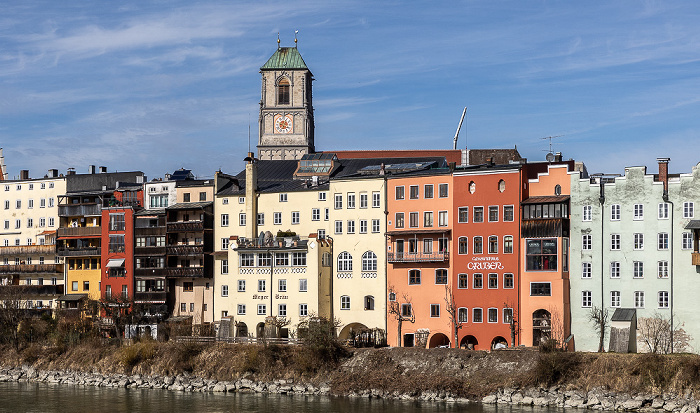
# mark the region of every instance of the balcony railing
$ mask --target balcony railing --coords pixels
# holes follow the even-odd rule
[[[97,216],[101,215],[101,205],[92,203],[88,204],[59,205],[59,216],[65,217],[84,216]]]
[[[101,226],[92,226],[90,227],[63,227],[59,228],[57,233],[58,237],[72,237],[81,236],[88,237],[101,236]]]
[[[0,274],[6,274],[29,273],[54,273],[58,272],[62,268],[62,264],[20,264],[18,265],[0,265]]]
[[[274,238],[261,240],[258,238],[240,238],[236,241],[238,250],[239,249],[286,248],[307,248],[308,239],[299,239],[299,237],[276,237]]]
[[[53,255],[56,251],[56,245],[33,245],[31,246],[10,246],[0,247],[0,256],[9,255],[19,255],[42,254],[48,254]]]
[[[166,301],[166,297],[167,293],[164,291],[152,291],[148,292],[136,292],[134,299],[137,302],[148,302],[163,303]]]
[[[167,246],[167,255],[190,256],[199,255],[203,254],[203,245],[179,245],[175,246]]]
[[[204,231],[204,225],[202,221],[192,221],[188,222],[167,222],[167,232],[185,232]]]
[[[696,252],[693,252],[692,255],[692,265],[696,265],[696,266],[700,265],[700,253]]]
[[[154,246],[152,247],[134,247],[134,256],[157,256],[166,254],[166,246]]]
[[[64,285],[11,285],[9,286],[0,286],[0,297],[11,296],[20,298],[23,296],[49,296],[64,295]]]
[[[172,267],[167,269],[167,276],[172,277],[204,277],[204,267]]]
[[[143,276],[163,276],[163,277],[168,275],[168,268],[158,268],[154,267],[152,268],[135,268],[134,273],[136,277]]]
[[[166,235],[166,226],[160,227],[146,227],[142,228],[136,227],[134,231],[135,236],[162,236]]]
[[[58,256],[64,257],[81,256],[101,256],[101,247],[81,247],[79,248],[59,248],[57,251]]]
[[[412,262],[443,262],[449,260],[449,252],[417,253],[398,253],[388,252],[388,261],[393,263]]]

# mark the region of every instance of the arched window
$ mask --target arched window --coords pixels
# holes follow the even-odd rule
[[[337,271],[352,271],[352,258],[351,254],[345,251],[341,252],[338,256],[337,265]]]
[[[371,251],[368,251],[363,254],[362,259],[362,271],[377,271],[377,258],[376,254]]]
[[[278,104],[290,104],[290,83],[288,79],[284,78],[278,82],[277,91],[278,100]]]
[[[561,195],[561,187],[558,183],[557,185],[555,185],[554,191],[554,195]]]
[[[368,295],[364,297],[364,309],[367,310],[374,310],[374,297],[370,295]]]
[[[505,190],[505,181],[502,179],[501,179],[498,184],[498,188],[499,192],[504,192]]]

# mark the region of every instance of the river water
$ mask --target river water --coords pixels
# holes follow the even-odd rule
[[[549,409],[472,404],[459,404],[443,402],[412,402],[380,399],[348,398],[323,396],[281,395],[234,393],[223,394],[176,392],[157,389],[123,389],[22,382],[18,383],[0,383],[0,412],[66,412],[70,413],[97,412],[101,413],[122,412],[164,413],[181,412],[195,413],[206,412],[248,412],[252,413],[273,412],[295,413],[299,412],[318,413],[357,413],[361,412],[412,413],[460,412],[475,413],[545,413],[564,412],[560,409]]]

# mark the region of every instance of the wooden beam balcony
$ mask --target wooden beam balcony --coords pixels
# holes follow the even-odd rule
[[[167,277],[204,277],[204,267],[171,267],[167,269]]]
[[[167,232],[199,232],[204,231],[204,223],[201,221],[190,221],[186,222],[167,222]]]
[[[178,245],[174,246],[167,246],[167,255],[187,256],[191,256],[200,255],[204,253],[203,249],[203,245]]]
[[[12,256],[19,255],[42,254],[51,255],[55,254],[56,250],[56,245],[31,245],[29,246],[8,246],[0,247],[0,256],[4,256],[8,255]]]
[[[10,296],[15,297],[31,297],[64,295],[64,285],[10,285],[8,286],[0,286],[0,297],[6,297]]]
[[[101,256],[101,247],[81,247],[79,248],[59,248],[57,251],[58,256],[64,257],[83,256]]]
[[[160,276],[163,277],[169,274],[168,269],[166,268],[151,267],[149,268],[135,268],[134,273],[136,277],[151,277],[155,276],[156,277]]]
[[[90,227],[64,227],[58,228],[58,232],[57,234],[59,238],[64,237],[97,237],[101,236],[101,226],[92,226]]]
[[[62,268],[62,264],[20,264],[18,265],[0,265],[0,274],[16,274],[39,273],[55,273],[59,272]]]
[[[442,262],[449,261],[449,252],[438,252],[426,253],[422,252],[412,253],[398,253],[388,252],[388,262],[393,263],[404,263],[427,262]]]
[[[692,255],[692,265],[700,266],[700,252],[693,252]]]
[[[134,247],[134,256],[164,256],[166,253],[166,246],[144,246],[138,247]]]

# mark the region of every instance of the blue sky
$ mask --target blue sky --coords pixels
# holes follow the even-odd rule
[[[215,171],[238,172],[248,147],[248,124],[252,125],[252,146],[256,146],[261,66],[275,50],[278,31],[284,47],[293,45],[294,30],[299,30],[299,50],[313,74],[317,150],[450,148],[463,106],[470,108],[459,141],[459,148],[510,148],[515,146],[530,160],[543,160],[549,143],[542,137],[564,135],[553,140],[554,150],[586,163],[590,172],[622,173],[624,166],[646,165],[656,173],[656,157],[671,157],[670,172],[688,172],[700,159],[700,1],[437,1],[433,2],[233,1],[141,1],[125,2],[31,1],[0,3],[0,141],[11,178],[30,168],[32,177],[43,176],[47,169],[73,167],[85,173],[89,164],[106,165],[110,171],[142,170],[151,178],[184,166],[201,176],[212,176]]]

